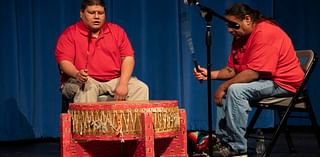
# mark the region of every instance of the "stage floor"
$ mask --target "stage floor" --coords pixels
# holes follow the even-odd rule
[[[8,142],[0,142],[0,157],[59,157],[59,139],[42,139],[40,140],[31,140]],[[316,140],[315,135],[309,132],[308,129],[296,129],[298,130],[292,133],[293,141],[296,147],[297,153],[295,154],[289,154],[287,145],[283,135],[281,135],[279,140],[276,145],[271,155],[273,157],[320,157],[320,148]],[[249,157],[256,157],[255,152],[253,149],[255,141],[252,139],[250,139],[248,144],[251,149],[249,149]]]

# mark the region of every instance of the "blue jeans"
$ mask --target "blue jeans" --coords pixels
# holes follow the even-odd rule
[[[247,140],[244,136],[246,132],[246,130],[248,119],[248,113],[252,110],[250,106],[249,102],[252,101],[271,96],[290,96],[292,93],[276,85],[273,81],[269,80],[259,80],[254,82],[246,83],[240,83],[232,84],[228,89],[226,93],[225,97],[222,101],[223,107],[217,107],[217,120],[216,133],[218,137],[221,141],[229,144],[235,151],[242,152],[247,152]]]

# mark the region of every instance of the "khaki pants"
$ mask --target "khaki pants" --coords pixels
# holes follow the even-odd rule
[[[80,85],[75,79],[71,78],[70,79],[66,81],[63,88],[62,89],[62,93],[65,97],[69,99],[73,99],[73,102],[79,103],[96,102],[98,101],[98,97],[101,95],[107,95],[109,96],[105,99],[108,101],[112,101],[113,99],[114,94],[114,90],[119,80],[119,78],[114,79],[106,82],[100,82],[90,78],[88,80],[85,84],[83,89],[80,89]],[[148,100],[149,98],[149,90],[147,85],[143,82],[139,80],[135,77],[131,77],[128,83],[128,95],[126,100]]]

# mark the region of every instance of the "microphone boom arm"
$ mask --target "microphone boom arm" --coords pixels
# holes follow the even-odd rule
[[[205,21],[211,21],[212,17],[213,16],[217,17],[222,20],[226,22],[229,28],[230,27],[235,29],[239,29],[240,27],[240,25],[239,24],[229,20],[217,13],[213,10],[207,7],[200,4],[201,3],[196,3],[196,7],[197,6],[199,7],[201,16],[207,20]]]

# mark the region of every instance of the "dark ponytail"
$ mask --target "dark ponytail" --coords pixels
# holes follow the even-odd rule
[[[225,10],[225,15],[231,15],[236,17],[241,20],[243,20],[247,14],[248,15],[249,15],[254,23],[257,23],[261,21],[265,21],[265,20],[269,21],[274,24],[278,25],[276,21],[273,19],[269,17],[262,15],[260,11],[253,9],[247,5],[242,3],[236,3],[229,8]]]

